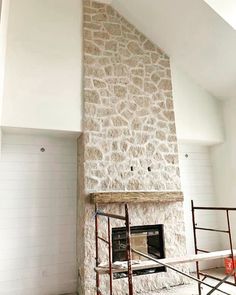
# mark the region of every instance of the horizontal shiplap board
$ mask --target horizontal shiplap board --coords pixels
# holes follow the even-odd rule
[[[45,148],[45,153],[65,155],[68,155],[68,152],[76,154],[76,147],[72,144],[64,144],[66,143],[58,144],[50,144],[46,143],[38,144],[30,144],[10,143],[4,143],[3,141],[2,148],[3,152],[7,153],[6,154],[10,153],[14,153],[18,155],[23,154],[38,154],[42,153],[41,150],[42,147]]]
[[[77,169],[77,163],[72,162],[64,163],[54,162],[53,165],[48,165],[45,162],[43,166],[41,162],[23,162],[19,161],[17,162],[0,162],[0,166],[3,171],[8,172],[30,172],[28,171],[35,172],[57,172],[67,172],[76,171]]]
[[[56,255],[56,254],[33,256],[35,257],[24,257],[8,259],[1,259],[0,267],[0,271],[2,271],[12,269],[19,269],[40,268],[44,267],[47,268],[48,266],[67,263],[75,264],[74,253],[74,251],[70,252],[67,252],[67,255]],[[13,275],[11,279],[14,279]]]
[[[73,242],[75,246],[76,239],[73,234],[73,237],[72,237],[66,241],[64,240],[62,236],[54,236],[54,240],[50,242],[50,244],[43,239],[38,239],[36,242],[36,239],[31,236],[32,237],[26,237],[19,239],[10,238],[5,240],[0,245],[0,251],[9,251],[20,252],[20,254],[25,251],[25,246],[27,242],[27,249],[32,250],[30,249],[35,249],[41,247],[41,248],[45,248],[57,250],[58,249],[63,252],[70,251],[72,251],[71,243]]]
[[[3,163],[8,162],[21,162],[19,163],[26,162],[34,162],[38,163],[54,165],[52,164],[56,162],[59,163],[65,163],[72,162],[74,158],[74,155],[72,154],[63,155],[63,157],[62,158],[60,154],[49,154],[43,153],[33,154],[29,154],[25,153],[20,156],[14,153],[6,153],[2,158],[1,160]],[[5,152],[3,151],[2,151],[3,153]]]
[[[196,153],[207,153],[208,151],[208,147],[203,145],[195,144],[179,144],[178,149],[180,154],[181,153],[189,153],[187,152]]]
[[[3,181],[3,182],[0,186],[0,191],[8,188],[9,187],[14,187],[15,190],[26,190],[26,192],[28,188],[31,189],[40,189],[43,187],[46,191],[55,188],[53,187],[57,187],[59,189],[70,189],[71,187],[76,185],[76,181],[71,181],[66,184],[64,184],[61,180],[57,179],[55,179],[52,177],[53,178],[50,182],[50,179],[45,180],[45,182],[42,180],[38,182],[36,182],[38,181],[33,179],[31,183],[30,181],[29,183],[25,180],[26,181],[9,180]]]
[[[61,264],[57,264],[51,265],[47,267],[47,271],[46,272],[42,266],[41,270],[40,268],[30,268],[26,270],[27,269],[15,270],[9,270],[1,271],[0,274],[0,283],[6,281],[11,281],[13,275],[16,280],[23,279],[27,279],[29,278],[36,279],[40,277],[67,273],[67,274],[71,273],[72,278],[73,277],[76,270],[74,264],[72,263],[63,263]]]
[[[74,208],[75,205],[76,207],[76,200],[72,199],[68,196],[63,197],[58,197],[54,195],[50,195],[46,198],[8,198],[1,199],[0,197],[0,206],[1,210],[4,209],[23,209],[28,208],[26,209],[41,208],[50,208],[54,206],[58,208]]]
[[[0,162],[0,289],[0,295],[33,295],[40,295],[72,293],[76,291],[77,278],[76,263],[76,211],[77,171],[77,147],[76,140],[57,137],[7,134],[3,136],[2,155]],[[41,147],[45,148],[45,152],[40,151]]]
[[[20,189],[12,186],[10,187],[1,188],[1,194],[6,198],[26,198],[24,197],[31,198],[47,198],[51,196],[55,197],[56,196],[60,198],[71,196],[74,192],[74,188],[75,187],[71,186],[64,188],[52,187],[44,188],[40,187],[38,188],[34,188],[28,187],[27,190],[23,187]]]
[[[25,217],[19,218],[21,219],[15,217],[15,216],[11,218],[7,217],[8,218],[0,216],[0,229],[10,228],[14,229],[18,229],[23,227],[27,227],[30,223],[32,227],[33,226],[48,226],[49,223],[51,227],[52,226],[54,225],[58,226],[67,225],[72,225],[75,219],[75,212],[71,212],[73,213],[70,215],[50,216],[46,216],[42,217],[38,216],[33,218],[33,221],[31,217]],[[0,242],[1,244],[1,240],[0,238]]]
[[[18,181],[27,179],[30,177],[35,181],[43,182],[50,178],[52,173],[55,173],[54,179],[61,181],[62,180],[66,180],[66,182],[72,183],[77,180],[76,176],[75,174],[73,178],[68,171],[56,171],[56,172],[52,170],[53,171],[43,171],[43,175],[41,171],[21,171],[19,174],[19,171],[0,171],[0,180],[11,181]],[[77,170],[73,171],[76,172],[76,171]]]
[[[203,163],[207,164],[205,163],[210,163],[210,159],[205,152],[200,152],[194,153],[190,151],[191,152],[181,153],[179,157],[180,161],[206,161]]]
[[[75,284],[76,278],[75,276],[71,277],[71,273],[69,273],[63,272],[65,273],[54,274],[56,275],[51,275],[47,277],[46,275],[43,277],[39,277],[34,280],[31,278],[20,279],[1,282],[0,283],[0,290],[4,290],[9,291],[13,289],[16,293],[17,295],[18,289],[22,288],[23,287],[27,289],[28,288],[32,288],[34,287],[41,288],[45,289],[45,284],[51,286],[55,286],[59,283],[60,284],[71,282]],[[63,293],[59,293],[57,294],[61,294]]]
[[[55,208],[57,207],[49,208],[45,208],[41,207],[43,208],[26,208],[20,209],[22,208],[12,209],[0,209],[0,214],[2,218],[15,217],[21,218],[28,217],[34,218],[35,217],[42,217],[54,215],[55,216],[63,216],[65,213],[66,208]],[[74,208],[69,208],[69,214],[71,210],[72,215],[74,211]]]
[[[4,229],[0,229],[0,236],[3,240],[9,238],[13,238],[24,237],[33,236],[37,239],[38,238],[40,238],[40,236],[59,236],[64,234],[66,239],[66,237],[74,236],[76,229],[76,225],[69,225],[53,226],[47,225],[49,226],[38,226],[36,227],[29,224],[27,228],[19,228],[15,229],[11,228],[9,231],[9,228]]]
[[[212,167],[208,147],[196,145],[187,145],[179,145],[179,160],[182,189],[184,193],[184,200],[185,216],[186,228],[187,246],[188,254],[194,254],[193,228],[192,225],[191,204],[191,200],[193,200],[195,206],[215,206],[216,204],[215,194],[212,176]],[[221,250],[221,246],[218,232],[217,233],[202,231],[197,231],[197,238],[198,248],[209,251]],[[199,227],[218,228],[217,219],[217,213],[212,211],[196,211],[195,218],[196,222]],[[219,265],[219,261],[209,262],[199,264],[202,269],[217,266]],[[191,270],[195,269],[194,265],[191,265]],[[223,224],[222,229],[225,229]]]
[[[44,291],[44,289],[42,290],[42,288],[24,288],[20,290],[18,288],[17,295],[46,295],[50,294],[51,295],[64,294],[68,294],[68,293],[68,292],[63,291],[63,293],[59,293],[62,291],[60,290],[66,290],[70,289],[72,285],[72,283],[71,282],[67,283],[56,282],[56,286],[53,286],[44,284],[44,287],[45,289],[53,291],[49,291],[50,293]],[[15,291],[7,291],[2,294],[3,295],[16,295]],[[72,290],[76,289],[76,283],[73,284],[74,285],[73,289],[70,291],[69,294],[77,294],[72,291]]]

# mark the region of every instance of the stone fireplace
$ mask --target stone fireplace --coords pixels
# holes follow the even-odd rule
[[[164,225],[165,257],[185,255],[185,243],[183,205],[183,198],[180,194],[180,181],[177,144],[171,82],[171,74],[168,56],[120,15],[109,5],[88,0],[84,0],[84,131],[79,140],[79,174],[78,225],[78,244],[79,294],[95,294],[95,252],[94,205],[91,201],[91,194],[98,194],[96,200],[102,210],[118,214],[123,214],[123,203],[128,201],[132,228],[138,227],[144,228],[148,225]],[[182,276],[169,271],[143,275],[134,277],[134,286],[136,294],[142,294],[168,286],[181,284],[185,281]],[[127,286],[127,278],[114,279],[114,294],[126,294]],[[102,289],[104,294],[108,294],[108,282],[106,276],[102,280]],[[102,244],[100,256],[107,260],[107,247]],[[101,235],[106,236],[106,222],[100,221]],[[112,221],[112,228],[119,228],[123,226],[119,221]],[[99,192],[106,193],[106,201],[100,196]]]

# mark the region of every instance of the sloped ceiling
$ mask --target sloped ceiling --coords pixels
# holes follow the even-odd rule
[[[173,59],[176,64],[190,76],[201,86],[207,90],[216,97],[221,98],[225,98],[236,97],[236,31],[227,23],[209,6],[202,0],[113,0],[112,5],[124,16],[141,31],[157,44]]]

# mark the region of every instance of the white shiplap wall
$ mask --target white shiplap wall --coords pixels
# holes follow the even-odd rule
[[[77,171],[77,147],[75,139],[62,138],[37,135],[20,135],[8,134],[3,136],[2,151],[0,162],[0,295],[55,295],[76,292],[76,193]],[[40,151],[41,147],[45,147],[45,152]]]
[[[191,200],[194,201],[195,206],[215,206],[217,205],[212,176],[212,169],[211,160],[208,147],[199,145],[181,144],[179,147],[179,155],[180,167],[181,183],[184,194],[185,201],[184,202],[186,235],[187,239],[187,250],[188,254],[194,254],[194,246],[191,209]],[[219,234],[206,231],[198,231],[198,248],[201,249],[210,251],[221,250],[221,246],[219,236]],[[205,211],[202,211],[196,214],[196,221],[199,227],[218,228],[217,219],[221,213]],[[202,269],[210,268],[221,265],[219,261],[203,262],[200,264]],[[195,267],[193,263],[190,270],[195,270]]]

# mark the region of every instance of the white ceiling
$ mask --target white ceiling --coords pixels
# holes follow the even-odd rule
[[[112,5],[124,16],[140,30],[158,45],[174,60],[176,64],[197,82],[201,86],[217,97],[222,98],[236,97],[236,31],[226,22],[208,5],[202,0],[113,0]]]
[[[207,4],[211,6],[219,15],[235,29],[236,29],[236,1],[234,0],[204,0]]]

